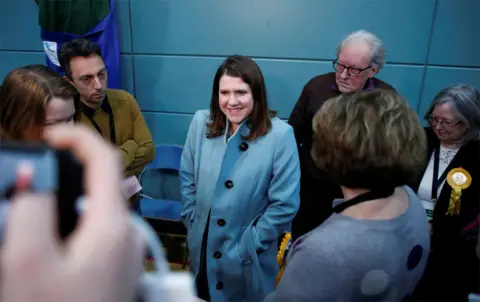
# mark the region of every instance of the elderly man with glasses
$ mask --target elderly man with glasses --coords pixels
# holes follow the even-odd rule
[[[366,31],[360,30],[349,35],[337,46],[337,58],[333,63],[334,72],[316,76],[306,84],[292,112],[288,122],[294,129],[301,161],[301,203],[299,211],[292,224],[292,237],[295,239],[315,228],[331,215],[332,200],[343,196],[339,186],[331,181],[326,172],[318,169],[315,165],[310,155],[310,151],[312,144],[312,118],[317,111],[325,101],[342,93],[347,93],[378,88],[394,90],[390,85],[374,77],[385,64],[385,50],[382,41],[373,34]]]

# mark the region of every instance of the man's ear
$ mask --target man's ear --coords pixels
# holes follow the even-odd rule
[[[374,67],[373,66],[370,70],[369,78],[372,78],[378,73],[378,69]]]

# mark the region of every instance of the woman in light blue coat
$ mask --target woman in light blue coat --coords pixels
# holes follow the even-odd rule
[[[263,76],[258,66],[252,59],[242,56],[230,56],[218,69],[214,79],[210,109],[196,112],[190,126],[182,157],[180,171],[182,200],[184,207],[182,217],[188,231],[188,244],[190,251],[191,271],[196,278],[197,291],[200,298],[212,301],[260,301],[275,288],[275,279],[278,269],[276,258],[279,236],[290,229],[291,222],[299,206],[299,160],[293,130],[288,124],[275,117],[268,107],[266,89]]]

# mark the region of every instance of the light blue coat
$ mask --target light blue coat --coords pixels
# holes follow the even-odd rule
[[[239,126],[237,130],[228,140],[226,135],[210,139],[206,138],[206,124],[209,118],[209,110],[196,111],[190,126],[182,155],[180,175],[182,201],[184,205],[183,220],[188,230],[188,246],[190,251],[191,271],[197,277],[200,265],[202,240],[210,210],[211,214],[208,232],[208,242],[206,252],[208,281],[211,301],[261,301],[269,293],[275,289],[275,280],[278,270],[276,256],[278,249],[278,238],[283,232],[288,231],[299,206],[299,186],[300,174],[297,147],[292,128],[288,124],[277,118],[272,118],[272,129],[265,135],[253,141],[244,142],[240,136],[249,134],[249,128],[245,122]]]

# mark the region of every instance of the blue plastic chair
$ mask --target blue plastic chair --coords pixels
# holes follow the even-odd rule
[[[142,192],[140,202],[140,210],[143,217],[154,219],[158,219],[170,221],[176,221],[180,222],[181,214],[183,206],[179,200],[157,199]],[[147,170],[173,170],[178,173],[180,166],[181,155],[183,151],[183,147],[176,145],[157,145],[155,148],[155,157],[153,161],[145,167],[139,178],[140,183],[142,184],[142,178]]]
[[[149,196],[145,189],[143,177],[147,171],[158,170],[167,170],[175,173],[175,177],[177,177],[180,166],[181,155],[183,151],[183,147],[176,145],[157,145],[155,148],[155,157],[153,161],[147,165],[138,178],[145,190],[140,195],[141,198],[139,204],[141,215],[160,233],[177,235],[186,238],[187,233],[186,229],[181,221],[181,213],[183,210],[183,204],[178,200],[173,200]],[[188,256],[186,241],[184,243],[184,253],[183,266],[185,267],[187,262]],[[179,199],[180,193],[177,191]]]

